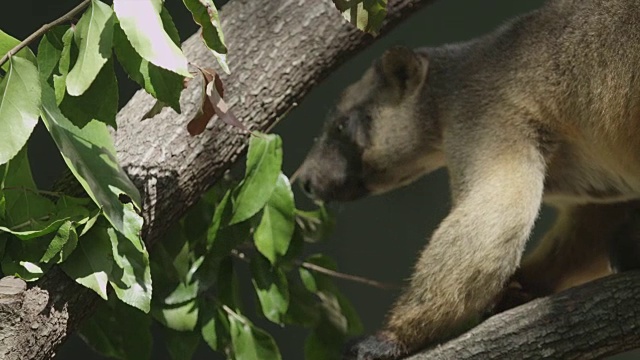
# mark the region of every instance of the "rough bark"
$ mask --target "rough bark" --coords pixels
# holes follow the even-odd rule
[[[223,77],[226,87],[225,96],[234,113],[251,129],[266,130],[298,102],[317,83],[346,58],[372,41],[371,37],[358,31],[344,21],[329,0],[234,0],[222,9],[223,27],[229,48],[229,59],[232,75]],[[197,109],[199,96],[197,82],[193,81],[181,97],[182,115],[167,109],[151,120],[140,121],[144,114],[152,107],[154,100],[143,92],[137,93],[118,115],[116,146],[121,163],[143,194],[145,226],[142,237],[149,246],[159,239],[171,223],[176,220],[244,153],[247,137],[223,124],[216,124],[199,137],[189,137],[185,126]],[[91,291],[76,284],[56,268],[46,276],[0,305],[0,359],[45,359],[53,356],[57,347],[95,307],[97,297]],[[401,20],[432,0],[389,0],[388,18],[382,32],[388,31]],[[194,35],[182,45],[191,62],[203,67],[215,67],[212,55],[203,45],[198,35]]]
[[[630,272],[604,278],[549,297],[538,299],[521,306],[491,317],[465,334],[435,348],[426,350],[406,360],[449,359],[463,360],[468,359],[480,360],[495,359],[598,359],[640,347],[640,272]]]

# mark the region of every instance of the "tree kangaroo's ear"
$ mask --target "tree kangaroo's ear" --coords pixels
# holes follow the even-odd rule
[[[379,62],[379,67],[383,76],[390,85],[398,90],[401,96],[404,96],[413,93],[421,84],[427,73],[428,63],[426,59],[422,59],[410,48],[403,46],[395,46],[385,51]]]

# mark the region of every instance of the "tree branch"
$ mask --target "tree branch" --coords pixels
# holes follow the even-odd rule
[[[463,335],[448,342],[410,357],[406,360],[447,359],[465,360],[514,359],[538,359],[542,358],[565,359],[598,359],[640,347],[640,272],[629,272],[604,278],[567,290],[555,295],[535,300],[511,310],[495,315]]]
[[[227,102],[236,116],[251,130],[266,130],[294,106],[322,79],[352,54],[362,49],[373,40],[371,36],[360,32],[345,21],[330,0],[289,0],[257,1],[235,0],[222,7],[221,18],[229,49],[228,59],[233,75],[223,77]],[[238,160],[245,151],[247,136],[219,122],[200,135],[191,138],[187,132],[187,123],[198,109],[199,97],[197,82],[191,82],[181,97],[182,115],[167,108],[152,119],[141,121],[143,117],[156,101],[142,91],[138,92],[119,113],[116,146],[121,164],[142,193],[145,224],[142,237],[149,246],[158,241],[172,223],[178,220],[223,173]],[[91,291],[75,283],[55,267],[43,278],[24,291],[20,301],[9,301],[0,311],[0,359],[47,359],[54,355],[56,347],[94,310],[98,297]],[[387,32],[403,19],[433,0],[389,0],[387,20],[381,32]],[[205,68],[217,66],[209,49],[204,46],[198,33],[182,44],[189,61]],[[73,179],[63,188],[74,189]]]
[[[36,31],[30,35],[28,37],[6,53],[0,60],[0,66],[2,66],[10,57],[18,52],[42,35],[52,28],[58,25],[66,22],[71,20],[81,11],[89,5],[90,0],[85,0],[67,13],[59,18],[49,23],[42,26]]]

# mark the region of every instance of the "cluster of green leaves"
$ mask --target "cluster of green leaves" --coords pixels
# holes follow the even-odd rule
[[[117,163],[115,149],[108,127],[116,127],[115,119],[118,108],[118,86],[113,65],[116,58],[131,78],[162,103],[179,111],[179,99],[185,77],[190,77],[187,60],[180,48],[178,33],[172,20],[161,0],[128,1],[114,0],[113,7],[98,0],[92,0],[75,26],[64,25],[56,26],[44,34],[38,46],[37,56],[27,47],[14,54],[8,53],[20,42],[0,30],[0,57],[11,55],[0,70],[0,263],[3,274],[19,276],[27,280],[37,280],[52,266],[58,264],[71,278],[108,300],[109,286],[120,300],[145,312],[150,311],[152,288],[149,256],[141,238],[142,218],[139,213],[141,201],[138,191]],[[84,198],[74,197],[61,193],[40,191],[34,184],[28,159],[26,143],[39,119],[43,121],[68,167],[87,194]],[[225,45],[216,8],[212,0],[183,0],[202,30],[202,37],[227,72]]]
[[[353,308],[327,276],[305,268],[305,262],[300,261],[304,243],[316,241],[327,233],[333,223],[323,207],[313,211],[297,210],[288,178],[281,172],[282,152],[281,141],[278,136],[257,133],[251,136],[247,160],[246,174],[242,182],[220,184],[210,190],[151,252],[151,272],[155,283],[150,315],[135,314],[120,303],[112,302],[105,304],[80,332],[85,340],[100,352],[121,359],[149,359],[151,348],[150,328],[154,320],[165,327],[165,343],[174,359],[190,359],[199,342],[203,341],[214,350],[224,352],[229,359],[282,359],[274,339],[250,320],[239,293],[241,286],[236,270],[237,266],[247,266],[257,301],[257,314],[276,324],[302,326],[313,330],[305,343],[306,359],[323,360],[339,358],[341,348],[346,337],[361,332],[361,325]],[[335,269],[335,263],[321,255],[312,255],[305,261],[329,269]]]
[[[372,34],[377,35],[382,25],[387,12],[387,0],[333,0],[334,4],[342,14],[345,19],[361,30]]]

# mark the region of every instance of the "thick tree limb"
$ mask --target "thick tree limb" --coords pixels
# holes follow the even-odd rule
[[[603,278],[549,297],[538,299],[490,318],[465,334],[446,343],[413,356],[406,360],[447,359],[463,360],[468,359],[480,360],[495,359],[598,359],[640,347],[640,272],[630,272]]]
[[[358,31],[342,19],[329,0],[272,0],[268,1],[234,0],[222,9],[223,27],[230,51],[229,60],[233,75],[224,77],[227,101],[236,115],[251,129],[266,130],[298,102],[316,84],[345,59],[372,41],[371,37]],[[144,114],[152,107],[154,100],[142,92],[137,93],[119,114],[116,145],[121,163],[143,194],[145,226],[142,236],[150,247],[199,197],[212,184],[238,159],[245,149],[247,137],[219,123],[204,134],[191,138],[185,126],[198,108],[197,80],[192,82],[181,98],[183,114],[179,115],[167,108],[152,120],[141,121]],[[56,348],[96,306],[98,296],[76,284],[56,268],[43,278],[18,295],[13,294],[0,310],[0,359],[45,359],[53,356]],[[389,0],[388,20],[382,31],[386,32],[401,20],[432,0]],[[212,56],[196,34],[182,46],[190,61],[204,67],[215,66]]]

